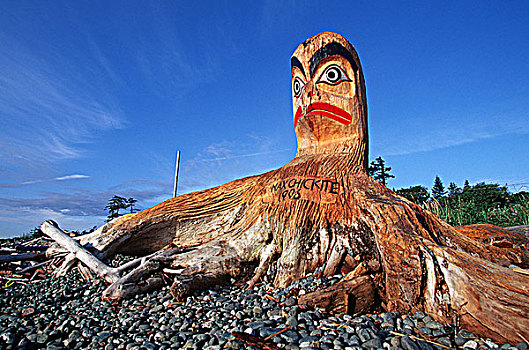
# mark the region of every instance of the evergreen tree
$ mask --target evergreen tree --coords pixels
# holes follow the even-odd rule
[[[433,197],[437,200],[438,200],[444,196],[445,196],[446,192],[443,184],[439,176],[436,176],[433,187],[431,192]]]
[[[465,180],[463,188],[463,192],[468,191],[471,187],[468,180]]]
[[[110,213],[107,217],[107,222],[112,220],[120,216],[119,211],[120,209],[124,209],[128,208],[128,206],[127,199],[123,197],[116,195],[114,195],[108,202],[107,206],[105,208]]]
[[[380,156],[375,159],[376,160],[371,162],[371,164],[368,168],[368,174],[376,180],[380,182],[385,186],[387,182],[386,180],[390,178],[395,178],[395,176],[389,173],[392,168],[385,166],[385,162],[381,156]]]
[[[131,197],[129,198],[128,198],[126,202],[128,207],[129,209],[130,207],[130,213],[133,213],[139,211],[138,209],[134,208],[134,206],[137,201],[137,200]]]
[[[448,187],[448,195],[449,197],[453,197],[461,193],[462,191],[463,190],[459,187],[458,187],[456,183],[452,182],[451,181]]]

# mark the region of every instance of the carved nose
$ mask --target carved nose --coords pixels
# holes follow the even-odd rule
[[[317,93],[317,89],[315,85],[313,83],[309,82],[306,86],[307,97],[311,97],[316,95]]]

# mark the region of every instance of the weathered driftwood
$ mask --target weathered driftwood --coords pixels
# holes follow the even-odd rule
[[[153,277],[143,278],[161,270],[162,263],[168,266],[168,262],[173,262],[178,255],[189,251],[192,249],[165,249],[134,260],[115,268],[109,267],[60,229],[54,221],[45,221],[41,227],[42,231],[70,253],[66,256],[62,266],[57,270],[63,273],[70,268],[77,258],[90,270],[79,269],[84,278],[90,279],[89,271],[93,271],[96,275],[106,281],[110,285],[103,293],[103,297],[111,299],[125,298],[163,286],[164,282],[161,277]],[[179,275],[173,286],[178,291],[177,295],[184,297],[192,290],[200,289],[221,282],[217,280],[211,280],[204,276],[186,280],[184,276]]]
[[[37,246],[31,245],[15,245],[15,248],[13,248],[17,251],[28,251],[32,252],[37,251],[45,251],[50,247],[41,245]]]
[[[33,260],[37,261],[45,259],[46,256],[45,253],[37,253],[29,252],[31,253],[9,254],[4,254],[0,255],[0,263],[6,263],[20,261],[29,261]]]
[[[46,261],[39,263],[36,264],[16,271],[17,274],[24,274],[34,270],[38,269],[47,265],[51,263],[51,260],[46,260]]]
[[[341,281],[329,287],[303,295],[298,298],[298,303],[314,307],[316,306],[332,313],[345,313],[353,315],[371,311],[375,304],[376,292],[370,276],[362,276],[355,279]]]
[[[113,283],[119,279],[118,271],[109,267],[102,262],[85,249],[76,241],[59,229],[57,223],[50,221],[46,221],[41,225],[41,230],[60,245],[69,251],[72,255],[83,263],[100,277],[109,283]]]
[[[513,238],[512,245],[488,243],[460,232],[421,207],[397,195],[367,175],[368,148],[366,92],[361,65],[355,50],[347,40],[335,33],[322,33],[302,43],[292,57],[293,109],[295,130],[298,142],[298,152],[293,160],[279,169],[260,175],[237,180],[215,188],[179,196],[139,213],[122,217],[79,239],[79,245],[89,247],[98,259],[106,259],[117,253],[152,256],[138,266],[144,270],[129,273],[132,277],[105,295],[117,298],[137,292],[143,288],[129,288],[131,283],[158,284],[156,274],[165,269],[176,275],[174,286],[175,296],[233,277],[240,278],[251,268],[257,267],[250,283],[256,283],[272,263],[276,266],[274,286],[283,287],[324,265],[323,274],[350,273],[350,280],[367,279],[377,294],[375,299],[383,309],[405,312],[424,311],[438,321],[449,322],[455,317],[460,318],[463,327],[500,341],[516,342],[529,338],[529,277],[507,268],[515,260],[518,266],[527,266],[527,254],[521,237]]]
[[[529,225],[523,225],[521,226],[517,226],[509,227],[505,228],[510,231],[514,232],[518,234],[524,235],[525,237],[529,239]]]

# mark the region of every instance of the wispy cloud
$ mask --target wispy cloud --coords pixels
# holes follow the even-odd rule
[[[80,174],[72,174],[74,175],[69,175],[60,177],[56,177],[55,180],[62,181],[67,180],[80,179],[84,179],[89,178],[89,176]]]
[[[242,158],[246,158],[260,156],[268,155],[276,153],[282,153],[290,151],[289,149],[281,149],[273,151],[261,152],[260,152],[244,154],[228,156],[223,156],[214,158],[204,159],[196,159],[196,162],[211,162],[225,160],[229,160]]]
[[[119,106],[110,95],[103,92],[102,87],[89,78],[69,59],[54,51],[42,51],[36,52],[7,34],[0,32],[0,44],[3,48],[0,52],[0,116],[3,122],[0,132],[0,158],[3,163],[15,167],[39,167],[56,160],[77,158],[83,154],[82,144],[89,143],[93,136],[99,132],[123,127],[124,119]]]
[[[89,176],[80,174],[72,174],[74,175],[69,175],[52,178],[46,179],[40,179],[28,181],[26,181],[18,183],[0,183],[0,188],[12,188],[41,183],[48,182],[60,181],[73,180],[87,179],[90,178]]]
[[[508,116],[500,116],[497,118],[489,118],[482,120],[478,118],[460,118],[458,122],[447,122],[448,118],[444,119],[444,122],[434,119],[423,118],[420,125],[412,125],[408,127],[405,121],[393,128],[385,129],[388,134],[380,135],[375,135],[373,143],[377,149],[377,154],[382,154],[386,156],[404,155],[437,150],[466,144],[492,138],[508,135],[523,134],[529,134],[529,123],[527,123],[525,118],[512,118]],[[428,120],[428,124],[423,123]]]
[[[17,211],[17,215],[13,217],[13,211],[0,206],[0,221],[4,223],[2,231],[0,231],[0,237],[16,237],[28,232],[33,228],[39,226],[46,220],[51,219],[59,223],[61,227],[70,230],[78,230],[80,231],[92,228],[94,226],[101,226],[105,221],[105,216],[76,216],[66,215],[65,213],[48,209],[38,209],[22,208]]]
[[[52,219],[58,222],[61,226],[73,229],[85,229],[95,225],[102,225],[107,214],[104,208],[110,198],[116,194],[127,198],[132,197],[138,200],[137,209],[145,209],[171,197],[171,183],[147,180],[134,180],[102,190],[92,189],[73,189],[67,193],[50,191],[30,196],[20,197],[0,197],[0,220],[3,224],[0,232],[0,236],[20,234],[26,232],[8,232],[9,227],[22,227],[18,230],[28,230],[33,227],[41,224],[44,220]],[[70,175],[53,179],[57,181],[72,180],[82,175]]]
[[[281,166],[285,164],[295,152],[295,150],[286,148],[274,138],[260,135],[248,135],[237,140],[223,141],[209,145],[193,159],[187,161],[183,164],[180,178],[182,184],[181,188],[183,192],[187,192],[215,186],[242,177],[262,173]]]

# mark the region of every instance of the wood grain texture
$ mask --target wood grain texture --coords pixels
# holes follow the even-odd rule
[[[529,337],[529,327],[525,326],[529,315],[529,277],[515,272],[505,266],[527,263],[527,249],[518,236],[491,227],[453,228],[425,209],[397,195],[366,174],[368,148],[366,92],[361,65],[353,46],[338,34],[326,32],[309,39],[299,46],[292,57],[293,109],[298,148],[297,156],[283,167],[260,175],[239,179],[217,187],[172,198],[140,213],[125,216],[80,239],[82,245],[89,244],[98,258],[105,259],[117,253],[145,255],[172,248],[180,249],[164,262],[173,274],[178,272],[174,287],[179,294],[222,281],[229,276],[241,278],[249,265],[257,268],[251,282],[255,284],[271,264],[277,264],[274,286],[283,287],[323,266],[325,275],[330,276],[340,272],[351,272],[351,281],[365,280],[370,289],[359,294],[373,294],[372,304],[377,300],[389,311],[412,312],[423,310],[437,320],[447,323],[460,316],[463,325],[479,334],[501,341],[518,342]],[[328,299],[330,309],[344,310],[345,301],[338,291],[320,294],[321,300]]]

